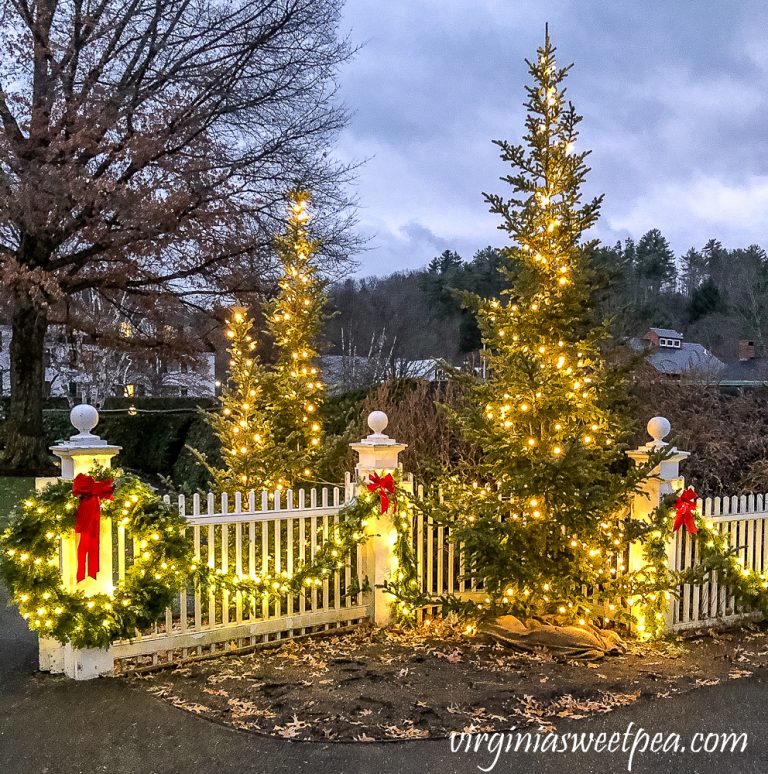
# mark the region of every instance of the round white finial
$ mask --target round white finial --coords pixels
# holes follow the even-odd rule
[[[367,420],[368,426],[378,435],[382,434],[384,429],[388,426],[388,417],[383,411],[374,411],[369,414]]]
[[[663,439],[671,432],[671,425],[668,419],[658,416],[650,419],[647,425],[647,431],[652,438],[655,445],[663,445],[664,443]]]
[[[80,404],[72,409],[70,413],[70,422],[81,434],[88,435],[99,422],[99,414],[95,407],[88,404]]]

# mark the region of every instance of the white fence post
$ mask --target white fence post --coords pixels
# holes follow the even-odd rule
[[[664,497],[684,488],[685,484],[684,479],[679,472],[679,463],[689,456],[689,452],[681,451],[673,447],[669,456],[657,466],[645,480],[639,492],[634,495],[632,502],[632,518],[640,520],[648,519],[652,511],[660,505]],[[647,431],[653,440],[635,450],[626,453],[638,466],[647,463],[651,454],[669,446],[663,439],[670,433],[671,425],[665,417],[654,417],[647,423]],[[645,564],[642,544],[634,543],[629,547],[628,572],[639,571]],[[670,569],[675,569],[675,540],[671,539],[667,546],[668,560]],[[665,627],[669,628],[673,625],[674,611],[670,604],[666,611]]]
[[[387,514],[369,521],[366,530],[370,537],[364,545],[363,569],[373,587],[373,621],[378,626],[387,626],[391,621],[391,597],[383,590],[383,583],[397,570],[397,562],[394,553],[396,530],[390,515]],[[408,446],[397,442],[383,433],[388,423],[388,418],[384,412],[375,411],[368,415],[368,424],[373,432],[358,443],[349,444],[357,453],[359,458],[355,471],[358,481],[358,491],[365,491],[370,474],[375,473],[382,475],[395,472],[398,468],[398,454]],[[409,478],[400,482],[400,487],[408,489],[413,487]]]
[[[86,474],[95,466],[109,467],[113,458],[117,455],[121,447],[111,445],[91,432],[100,419],[95,407],[83,404],[73,408],[70,414],[70,421],[79,432],[71,437],[68,442],[51,447],[51,451],[61,459],[61,480],[72,480],[80,473]],[[78,584],[76,579],[77,557],[77,538],[74,533],[61,539],[61,571],[63,585],[71,591],[80,590],[87,596],[98,594],[111,594],[113,589],[112,536],[111,519],[102,516],[100,520],[99,551],[99,571],[96,579],[88,577]],[[63,646],[55,640],[40,637],[39,642],[39,666],[42,671],[61,672],[77,680],[91,679],[112,670],[113,661],[108,649],[75,649],[69,644]]]

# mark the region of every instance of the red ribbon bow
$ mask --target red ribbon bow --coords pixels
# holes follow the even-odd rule
[[[388,512],[390,501],[390,494],[393,498],[395,511],[397,507],[397,503],[394,499],[395,489],[395,484],[393,476],[389,473],[382,477],[375,473],[369,475],[370,482],[367,486],[370,493],[379,492],[381,504],[381,514]]]
[[[683,525],[689,534],[696,534],[698,530],[695,522],[694,515],[696,508],[696,501],[698,496],[694,489],[690,487],[682,492],[675,502],[674,507],[676,510],[676,514],[673,527],[673,531],[678,531]]]
[[[77,583],[83,581],[86,576],[86,564],[88,575],[95,579],[99,570],[100,500],[113,500],[114,488],[114,482],[109,479],[97,481],[90,476],[81,473],[73,481],[73,494],[80,499],[76,515],[75,532],[80,535],[77,550]]]

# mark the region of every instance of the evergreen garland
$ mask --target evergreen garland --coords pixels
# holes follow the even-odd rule
[[[251,575],[222,572],[220,568],[202,566],[195,572],[203,587],[218,588],[241,594],[243,599],[255,604],[257,600],[280,601],[291,595],[303,593],[313,587],[319,587],[336,572],[344,569],[346,560],[355,549],[364,545],[372,536],[371,525],[382,516],[379,494],[364,491],[339,511],[339,523],[332,525],[328,535],[321,545],[313,561],[302,564],[290,575],[286,570],[277,574],[266,572]],[[396,486],[389,508],[396,531],[394,550],[396,566],[394,575],[385,581],[384,588],[396,600],[395,619],[405,622],[414,622],[418,607],[429,602],[428,596],[422,593],[412,541],[411,526],[413,521],[412,500],[402,488]],[[356,567],[352,565],[352,585],[346,594],[355,594],[368,588],[369,580],[356,577]]]
[[[697,552],[697,563],[689,569],[674,570],[669,567],[668,547],[675,538],[673,530],[674,518],[674,504],[678,495],[670,494],[653,510],[638,537],[644,544],[643,554],[646,566],[627,580],[629,584],[627,591],[630,601],[640,611],[634,615],[637,631],[643,638],[656,637],[663,633],[666,611],[671,601],[677,597],[679,587],[683,584],[700,585],[714,579],[739,601],[768,616],[768,576],[746,567],[738,554],[738,547],[730,545],[727,536],[716,529],[714,523],[700,517],[696,519],[697,534],[687,534],[688,540],[695,541]]]

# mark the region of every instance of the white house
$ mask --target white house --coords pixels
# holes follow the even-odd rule
[[[45,381],[48,395],[52,397],[64,396],[75,402],[85,401],[99,406],[107,397],[174,397],[178,396],[211,397],[216,394],[215,353],[206,352],[197,355],[192,363],[160,359],[156,356],[109,349],[84,341],[82,336],[66,332],[62,326],[51,326],[46,337],[45,348]],[[0,396],[10,395],[10,345],[12,334],[10,326],[0,324]]]

